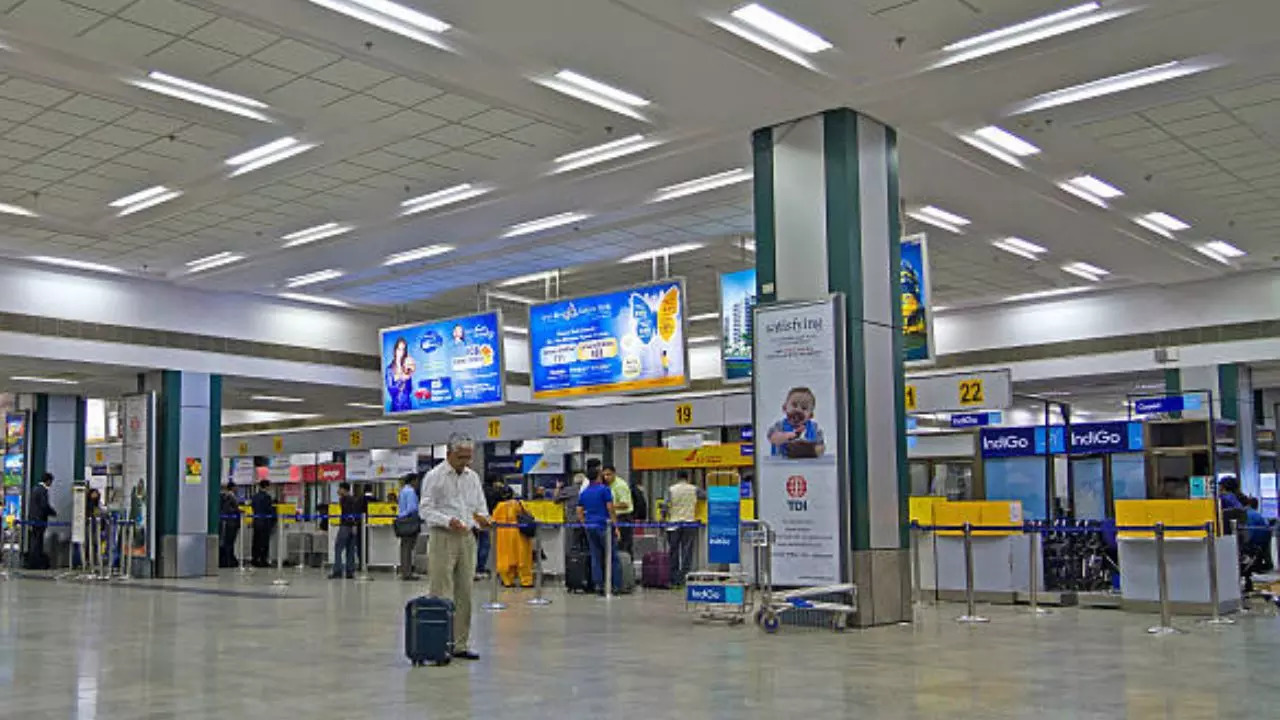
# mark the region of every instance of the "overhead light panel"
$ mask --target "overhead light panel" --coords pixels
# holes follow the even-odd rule
[[[705,246],[704,243],[696,242],[692,242],[636,253],[625,257],[619,260],[619,264],[625,264],[643,261],[647,261],[679,254],[695,251]]]
[[[808,29],[758,3],[751,3],[731,12],[733,18],[795,49],[808,54],[814,54],[831,48],[832,44],[824,38]]]
[[[155,186],[145,190],[134,193],[111,202],[108,206],[119,209],[118,216],[123,217],[163,203],[176,198],[182,195],[182,191],[172,190],[164,186]]]
[[[514,225],[502,234],[502,238],[511,238],[540,232],[575,223],[588,218],[588,214],[577,212],[566,212]]]
[[[244,255],[234,253],[227,251],[219,253],[195,260],[186,263],[188,273],[198,273],[237,262],[244,259]]]
[[[124,272],[116,267],[104,264],[92,262],[52,256],[32,256],[27,259],[36,262],[80,270],[118,274]]]
[[[304,399],[295,397],[270,395],[253,395],[250,399],[254,401],[295,404],[304,402]]]
[[[1195,248],[1201,254],[1225,265],[1231,265],[1233,260],[1243,257],[1247,254],[1242,250],[1228,242],[1220,240],[1214,240],[1197,245]]]
[[[1094,282],[1098,282],[1110,275],[1109,271],[1091,264],[1083,262],[1073,262],[1062,266],[1063,271],[1081,278]]]
[[[287,288],[294,288],[306,286],[339,278],[344,275],[344,271],[333,269],[327,269],[289,278],[286,282]]]
[[[284,299],[300,302],[344,308],[352,307],[350,303],[341,300],[307,294],[288,292],[278,293],[278,296]]]
[[[450,49],[437,35],[445,32],[451,28],[450,24],[426,14],[389,0],[309,0],[314,4],[382,29],[437,48]]]
[[[378,410],[380,411],[385,408],[380,404],[356,402],[350,402],[345,404],[348,407],[360,409]]]
[[[405,216],[416,214],[457,203],[487,194],[491,189],[487,187],[479,186],[468,183],[458,185],[403,201],[401,205],[403,209],[401,214]]]
[[[971,221],[966,218],[930,205],[907,212],[907,215],[921,222],[932,225],[956,234],[963,234],[963,226],[969,225]]]
[[[135,86],[172,97],[244,117],[271,123],[271,119],[259,111],[270,106],[254,99],[198,83],[157,71],[151,71],[145,79],[129,81]]]
[[[701,344],[717,342],[720,339],[714,335],[706,335],[702,336],[695,336],[688,339],[688,344]]]
[[[649,100],[635,94],[589,77],[575,71],[564,69],[556,73],[553,77],[534,80],[543,86],[616,113],[643,121],[648,120],[636,110],[652,104]]]
[[[1094,176],[1085,174],[1077,176],[1062,182],[1058,183],[1058,187],[1064,191],[1099,207],[1109,208],[1108,200],[1125,195],[1122,191]]]
[[[1210,69],[1216,65],[1205,61],[1183,60],[1169,62],[1041,94],[1013,107],[1012,114],[1023,114],[1071,104],[1172,80]]]
[[[301,230],[282,236],[281,239],[285,241],[284,248],[291,248],[315,242],[324,239],[348,233],[354,229],[353,225],[329,222]]]
[[[510,287],[538,282],[544,282],[557,276],[557,271],[543,271],[510,278],[497,283],[497,287]]]
[[[659,189],[650,202],[662,202],[692,195],[752,180],[753,176],[752,172],[739,168],[676,184]]]
[[[1096,288],[1089,286],[1071,286],[1073,287],[1060,288],[1024,293],[1008,296],[1002,299],[1003,302],[1014,302],[1039,299],[1044,299],[1076,294],[1092,291]]]
[[[230,177],[235,177],[285,160],[317,147],[317,143],[303,143],[293,137],[285,137],[237,155],[225,160],[226,164],[235,168]]]
[[[426,259],[448,253],[454,250],[454,246],[442,244],[435,244],[390,255],[383,262],[383,266],[392,266]]]
[[[942,58],[931,67],[937,68],[949,66],[987,56],[1078,30],[1128,14],[1135,9],[1103,9],[1101,2],[1089,2],[955,42],[942,47]]]
[[[710,320],[718,320],[722,316],[717,312],[713,312],[709,313],[704,313],[690,316],[688,319],[689,322],[705,321]]]
[[[80,381],[64,378],[38,376],[20,375],[10,376],[10,381],[60,385],[78,385]]]
[[[1191,225],[1178,218],[1163,212],[1151,212],[1133,219],[1134,223],[1166,238],[1173,239],[1173,233],[1184,230],[1189,229]]]
[[[1040,148],[1016,135],[996,126],[986,126],[973,132],[974,136],[1013,155],[1020,157],[1025,157],[1037,154],[1041,152]]]
[[[594,165],[641,152],[662,144],[639,133],[617,140],[563,155],[553,160],[556,166],[552,173],[562,173]]]
[[[1035,243],[1016,237],[1008,237],[992,242],[993,246],[1006,252],[1032,260],[1039,260],[1042,254],[1047,253],[1047,249]]]
[[[6,203],[0,203],[0,214],[4,214],[28,217],[38,217],[38,213],[23,207]]]

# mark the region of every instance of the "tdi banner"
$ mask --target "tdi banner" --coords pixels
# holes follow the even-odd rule
[[[708,563],[716,564],[734,564],[740,562],[739,522],[740,489],[737,485],[708,486],[707,494]]]
[[[902,238],[901,245],[901,267],[900,271],[904,360],[909,363],[922,363],[932,361],[934,355],[933,346],[933,331],[926,238],[924,233]]]
[[[381,330],[384,410],[388,415],[501,404],[504,400],[504,372],[500,312],[493,311]]]
[[[720,275],[720,316],[722,327],[722,357],[724,378],[726,382],[744,382],[750,380],[752,372],[752,334],[753,311],[756,301],[756,272],[753,268]]]
[[[840,403],[842,399],[838,350],[842,345],[835,300],[817,302],[763,306],[756,308],[754,360],[755,427],[759,516],[773,528],[777,538],[773,553],[774,584],[785,586],[837,584],[842,580],[841,543],[842,507],[839,471]]]

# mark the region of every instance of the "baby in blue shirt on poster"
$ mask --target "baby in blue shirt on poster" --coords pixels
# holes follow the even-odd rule
[[[793,459],[821,457],[825,450],[825,437],[822,429],[813,418],[816,405],[816,396],[808,387],[797,386],[789,390],[782,406],[784,417],[775,422],[769,429],[768,436],[772,455]]]

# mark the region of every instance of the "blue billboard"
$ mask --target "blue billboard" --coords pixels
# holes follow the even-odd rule
[[[1047,446],[1051,454],[1065,454],[1067,445],[1066,428],[1062,426],[1053,426],[1049,431],[1046,444],[1046,429],[1042,426],[987,428],[980,431],[981,457],[986,458],[1019,457],[1045,455]],[[1114,422],[1072,424],[1070,434],[1071,452],[1075,454],[1096,454],[1138,452],[1144,450],[1143,429],[1142,423],[1118,421]]]
[[[498,310],[381,330],[381,357],[383,377],[383,411],[390,415],[501,404],[504,400],[504,365],[502,351],[501,315]]]
[[[753,323],[753,310],[756,304],[756,272],[753,268],[720,275],[720,318],[722,329],[722,356],[724,380],[728,382],[742,382],[750,379],[752,371]]]
[[[530,307],[529,341],[533,398],[539,400],[599,394],[668,390],[686,387],[689,383],[685,344],[684,289],[681,280],[668,280],[608,293],[554,301]]]
[[[901,244],[900,286],[904,361],[910,363],[924,363],[933,360],[933,333],[927,247],[925,236],[922,234],[903,238]]]

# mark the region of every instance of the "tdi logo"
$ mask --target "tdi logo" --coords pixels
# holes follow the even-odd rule
[[[1014,435],[1006,435],[1008,436],[990,437],[983,438],[983,450],[1010,450],[1025,449],[1029,447],[1029,442],[1027,438]]]
[[[1111,447],[1120,445],[1122,441],[1121,437],[1118,433],[1100,429],[1090,431],[1083,433],[1072,433],[1072,446],[1079,448],[1089,448],[1103,446]]]
[[[788,496],[787,505],[789,510],[793,511],[802,512],[807,511],[807,482],[803,476],[797,475],[793,475],[788,478],[786,484],[786,491]]]

